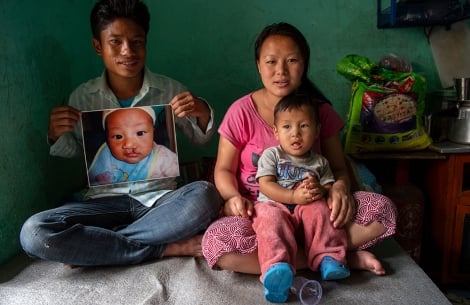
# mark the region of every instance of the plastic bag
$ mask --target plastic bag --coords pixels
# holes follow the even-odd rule
[[[402,72],[412,72],[412,67],[409,61],[394,54],[390,54],[381,58],[379,62],[379,66],[386,69],[391,70]]]
[[[374,69],[377,69],[378,65],[367,58],[362,56],[351,54],[343,58],[337,65],[337,72],[342,75],[346,78],[351,81],[360,80],[367,82],[371,82],[371,77],[374,73]]]
[[[357,76],[357,72],[353,78],[350,73],[347,78],[353,80],[352,92],[344,142],[344,149],[346,153],[352,153],[378,151],[407,151],[424,149],[431,144],[431,138],[426,134],[423,124],[424,101],[426,90],[426,82],[424,77],[414,72],[402,72],[385,69],[377,66],[371,69],[361,71],[368,71],[372,74]],[[341,74],[345,71],[344,62]]]

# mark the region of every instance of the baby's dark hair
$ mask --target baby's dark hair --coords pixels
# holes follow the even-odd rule
[[[111,23],[118,18],[124,18],[132,20],[144,30],[146,35],[148,34],[150,23],[150,15],[146,4],[139,0],[101,0],[96,3],[91,12],[90,17],[91,30],[94,38],[99,40],[101,31],[107,27]]]
[[[294,109],[300,109],[304,106],[306,106],[311,110],[311,114],[313,119],[315,123],[319,124],[319,106],[318,108],[319,101],[315,99],[308,95],[304,94],[293,93],[282,98],[276,105],[274,109],[274,119],[275,123],[279,112],[282,112]]]

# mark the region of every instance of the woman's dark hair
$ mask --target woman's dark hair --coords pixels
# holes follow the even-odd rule
[[[148,34],[150,21],[150,15],[147,7],[141,0],[101,0],[96,3],[91,12],[90,17],[91,30],[94,38],[99,40],[101,31],[105,28],[117,18],[124,18],[132,20],[144,30],[146,35]]]
[[[294,109],[300,109],[304,106],[310,107],[312,117],[314,121],[315,121],[318,125],[320,121],[318,104],[322,102],[314,98],[310,95],[295,93],[293,93],[283,97],[276,105],[274,109],[274,120],[276,121],[278,113]]]
[[[295,42],[299,48],[304,62],[304,73],[301,79],[301,84],[297,91],[298,93],[310,95],[312,97],[320,100],[324,102],[330,102],[313,83],[308,77],[308,72],[310,57],[310,49],[307,41],[303,34],[295,27],[289,23],[282,22],[269,25],[264,28],[255,41],[255,46],[254,50],[255,54],[255,61],[258,62],[259,60],[261,48],[265,40],[269,37],[275,35],[290,37]]]

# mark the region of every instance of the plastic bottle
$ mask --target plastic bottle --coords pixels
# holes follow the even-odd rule
[[[296,295],[300,301],[302,305],[316,305],[320,302],[322,295],[322,288],[319,282],[315,280],[308,279],[304,277],[295,277],[291,289],[290,287],[290,292]]]

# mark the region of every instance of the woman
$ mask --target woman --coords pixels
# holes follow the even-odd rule
[[[307,77],[310,53],[307,41],[299,30],[287,23],[277,23],[266,27],[255,41],[255,60],[264,87],[249,94],[234,102],[227,112],[219,129],[220,136],[217,161],[214,174],[216,186],[225,201],[224,210],[225,216],[214,222],[207,230],[203,238],[203,253],[212,268],[226,269],[244,273],[260,274],[258,259],[256,236],[252,228],[253,203],[256,199],[259,189],[254,179],[257,167],[257,160],[265,148],[278,144],[272,131],[274,107],[281,98],[293,92],[308,94],[319,100],[321,129],[320,135],[314,146],[314,150],[324,155],[330,163],[336,180],[329,193],[328,204],[331,210],[330,219],[335,227],[344,227],[348,237],[348,265],[353,269],[369,270],[378,275],[386,274],[379,260],[370,252],[362,250],[395,233],[395,224],[396,212],[393,203],[387,198],[379,194],[363,192],[350,193],[350,183],[340,138],[340,132],[345,123],[333,109],[325,97],[321,94]],[[299,256],[297,265],[299,269],[306,267],[305,257]],[[314,195],[317,188],[313,185]]]

